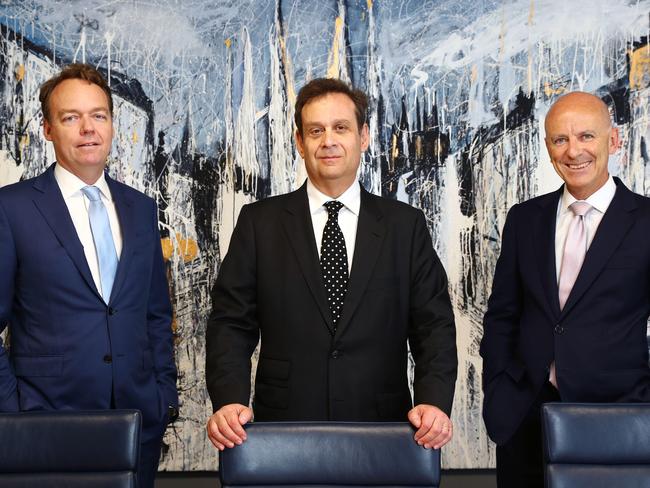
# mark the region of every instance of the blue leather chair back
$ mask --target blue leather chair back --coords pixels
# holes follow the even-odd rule
[[[104,411],[43,411],[0,414],[0,487],[7,488],[47,487],[52,488],[135,488],[140,444],[141,414],[135,410],[108,410]]]
[[[320,488],[329,487],[370,487],[374,486],[409,487],[438,487],[440,482],[440,450],[425,450],[413,441],[414,431],[408,423],[271,422],[267,423],[254,423],[246,425],[247,439],[242,445],[220,452],[220,477],[223,488],[274,487],[304,487],[316,485]]]
[[[542,417],[544,436],[544,451],[546,463],[546,488],[573,488],[650,487],[650,404],[605,404],[549,403],[542,406]]]

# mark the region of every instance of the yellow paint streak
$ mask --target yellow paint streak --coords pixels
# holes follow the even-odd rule
[[[532,27],[534,16],[535,11],[534,6],[534,0],[531,0],[530,4],[528,20],[528,25]]]
[[[368,10],[372,10],[373,6],[373,0],[367,0],[367,6]]]
[[[545,82],[544,85],[544,92],[547,97],[550,97],[554,95],[559,95],[563,94],[567,92],[567,88],[563,86],[558,87],[556,88],[552,86],[549,82]]]
[[[226,47],[227,48],[229,49],[231,47],[232,41],[230,38],[227,38],[224,43]]]
[[[21,156],[21,160],[25,158],[25,150],[29,147],[30,143],[30,138],[29,134],[23,134],[20,139],[19,144],[19,148]]]
[[[642,89],[650,86],[650,43],[633,50],[629,50],[630,66],[629,79],[630,89]]]
[[[283,62],[285,79],[286,81],[287,101],[290,106],[294,106],[297,95],[294,85],[293,74],[292,62],[287,52],[286,45],[286,41],[285,37],[279,37],[280,48]]]
[[[472,85],[473,84],[476,82],[478,75],[478,69],[477,65],[473,65],[471,69],[470,81]]]
[[[14,75],[15,74],[16,81],[20,82],[24,79],[25,73],[25,66],[22,64],[20,64],[16,67]]]
[[[170,238],[162,238],[161,242],[163,257],[168,262],[174,254],[179,254],[185,263],[193,261],[198,255],[198,246],[196,240],[183,238],[180,233],[176,233],[176,237],[175,241]]]
[[[342,30],[344,26],[343,20],[341,17],[337,17],[335,21],[335,29],[334,38],[332,48],[330,53],[327,74],[327,78],[337,78],[340,76],[340,72],[339,68],[340,64],[339,57],[339,40],[341,36]]]
[[[132,138],[132,143],[135,144],[139,141],[139,137],[138,136],[137,131],[134,130],[132,134],[131,140]]]

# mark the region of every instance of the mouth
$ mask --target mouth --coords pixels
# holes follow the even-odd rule
[[[339,156],[331,155],[327,155],[329,156],[322,156],[318,158],[325,163],[330,163],[338,161],[341,157]]]
[[[589,161],[582,162],[568,163],[563,163],[563,165],[572,171],[577,171],[582,170],[586,168],[591,165],[593,161],[589,159]]]

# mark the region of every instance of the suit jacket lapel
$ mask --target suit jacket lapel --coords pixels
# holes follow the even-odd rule
[[[333,335],[333,325],[326,297],[311,218],[306,188],[306,183],[300,189],[288,195],[288,201],[281,217],[281,221],[286,234],[287,239],[291,246],[298,262],[307,285],[315,300],[322,317],[329,330]]]
[[[599,225],[593,240],[586,254],[584,262],[562,312],[562,317],[566,315],[586,291],[600,273],[614,252],[618,247],[635,221],[634,212],[637,206],[632,194],[622,183],[619,179],[615,178],[617,188],[613,199],[603,217]]]
[[[536,255],[540,258],[536,260],[539,272],[541,279],[542,288],[546,294],[550,309],[555,317],[559,316],[560,310],[556,270],[555,237],[557,210],[558,202],[563,190],[562,186],[558,191],[551,193],[540,199],[538,203],[541,209],[538,219],[534,228],[534,243],[536,247]]]
[[[362,187],[361,192],[361,202],[356,234],[355,249],[347,292],[344,303],[342,314],[339,320],[336,336],[340,336],[342,332],[349,324],[364,294],[381,251],[381,245],[385,235],[385,227],[382,221],[383,217],[372,196]]]
[[[54,175],[54,163],[42,174],[35,179],[33,187],[36,191],[33,201],[54,234],[68,254],[83,278],[96,295],[101,298],[93,279],[80,241],[69,212]]]
[[[110,303],[116,297],[127,276],[134,249],[134,244],[137,229],[133,218],[132,203],[131,199],[115,181],[106,174],[105,178],[110,189],[112,198],[114,202],[122,236],[122,250],[120,255],[114,283],[111,292]]]

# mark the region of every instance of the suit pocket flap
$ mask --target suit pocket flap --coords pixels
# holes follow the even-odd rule
[[[285,360],[279,360],[261,357],[260,358],[258,364],[257,374],[260,379],[267,379],[288,380],[290,371],[290,362]]]
[[[13,363],[16,376],[33,377],[53,377],[62,375],[63,365],[63,356],[18,356],[13,358]]]

